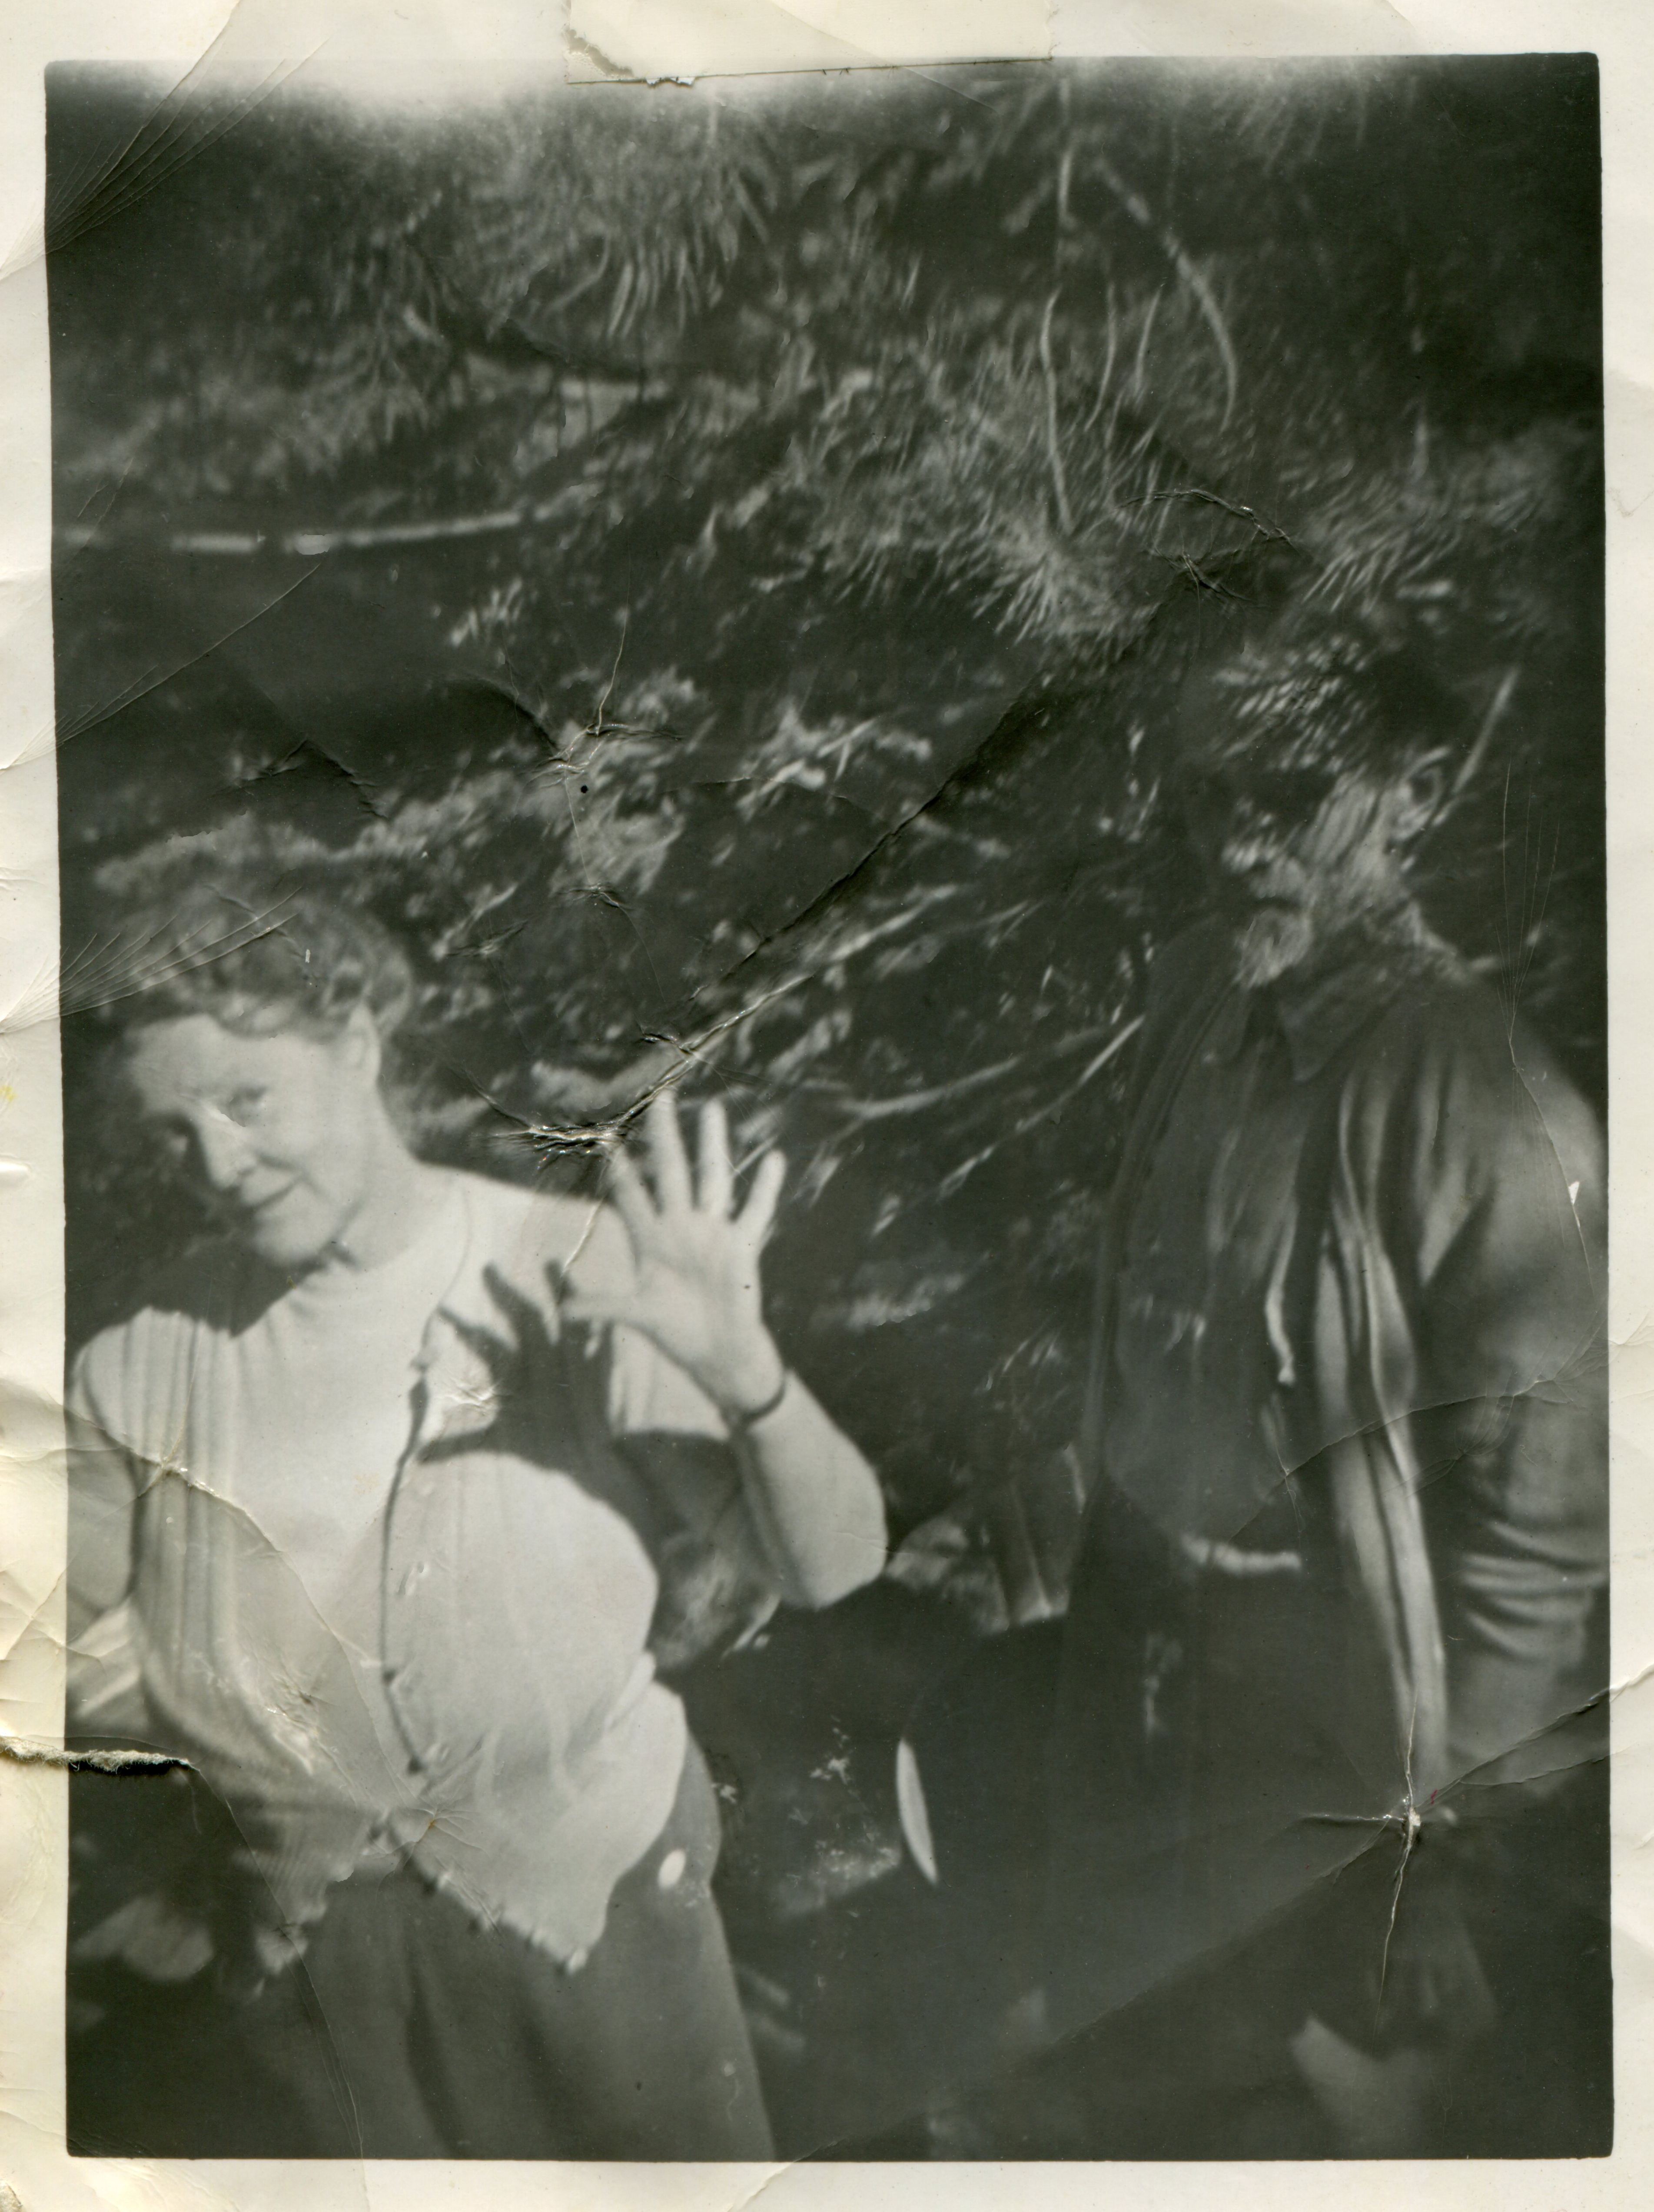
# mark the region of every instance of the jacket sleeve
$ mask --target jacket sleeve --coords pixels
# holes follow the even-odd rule
[[[1566,1717],[1586,1712],[1603,1684],[1592,1638],[1608,1569],[1603,1149],[1590,1111],[1537,1045],[1507,1029],[1496,1006],[1476,1006],[1431,1035],[1402,1164],[1416,1302],[1421,1390],[1414,1424],[1447,1658],[1450,1742],[1454,1771],[1502,1781],[1534,1780],[1582,1755],[1554,1731]]]

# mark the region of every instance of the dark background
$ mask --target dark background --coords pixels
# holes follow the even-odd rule
[[[218,865],[257,857],[336,880],[409,934],[421,963],[420,1141],[493,1174],[585,1183],[589,1141],[687,1048],[751,1144],[779,1138],[795,1165],[767,1278],[788,1352],[882,1471],[898,1538],[924,1527],[896,1580],[685,1685],[734,1805],[724,1885],[785,2140],[805,2148],[921,2101],[947,2007],[915,1967],[925,1900],[894,1839],[889,1753],[911,1701],[976,1637],[1060,1606],[1063,1445],[1083,1361],[1088,1265],[1146,969],[1200,896],[1159,784],[1166,700],[1202,605],[1252,593],[1272,563],[1410,642],[1480,721],[1507,697],[1421,881],[1432,913],[1603,1103],[1605,1065],[1598,163],[1595,62],[1566,56],[1262,66],[1026,65],[760,84],[470,91],[417,109],[270,88],[237,100],[164,97],[132,72],[60,68],[48,80],[48,226],[58,542],[55,582],[66,1006],[94,1017],[142,956],[111,934],[111,897],[154,872],[156,840],[189,836]],[[112,1318],[195,1221],[112,1115],[85,1018],[65,1042],[71,1340]]]

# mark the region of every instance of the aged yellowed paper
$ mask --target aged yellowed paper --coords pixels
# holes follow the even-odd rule
[[[1653,36],[1621,7],[12,6],[0,17],[0,2182],[25,2206],[754,2199],[1636,2204],[1646,2196],[1652,1667],[1645,1382],[1644,857],[1652,823],[1640,676],[1654,410],[1648,400]],[[1155,811],[1154,619],[1173,583],[1203,605],[1262,599],[1295,535],[1262,501],[1217,495],[1248,378],[1270,374],[1281,514],[1331,517],[1330,568],[1366,562],[1435,641],[1442,714],[1463,723],[1435,793],[1437,922],[1558,1053],[1553,1079],[1605,1101],[1609,1138],[1613,2093],[1506,2085],[1536,2133],[1470,2138],[1473,2154],[1365,2160],[1349,2133],[1179,2136],[1038,2106],[1018,2149],[1016,2037],[1039,2039],[1032,1988],[989,2001],[930,1919],[953,1817],[993,1833],[991,1881],[1018,1880],[1027,1703],[966,1708],[979,1765],[950,1815],[944,1679],[1011,1632],[1051,1632],[1069,1539],[998,1461],[1053,1462],[1037,1407],[1078,1399],[1083,1163],[1142,1020],[1130,948],[1184,897]],[[155,2151],[119,2142],[125,2096],[188,2114],[189,2085],[143,2082],[142,2033],[113,2048],[126,1894],[106,1807],[127,1784],[64,1746],[66,1347],[101,1341],[127,1357],[124,1301],[174,1316],[149,1261],[191,1244],[142,1147],[168,1115],[242,1247],[313,1291],[349,1237],[309,1223],[355,1156],[385,1231],[357,1270],[378,1300],[316,1306],[271,1291],[252,1321],[203,1334],[158,1447],[118,1406],[108,1352],[80,1409],[102,1444],[184,1480],[269,1389],[264,1457],[239,1449],[278,1562],[376,1543],[405,1597],[433,1561],[459,1556],[434,1468],[472,1468],[480,1436],[529,1641],[564,1682],[595,1678],[633,1570],[595,1522],[535,1519],[540,1494],[476,1407],[508,1403],[501,1336],[639,1328],[655,1350],[620,1365],[605,1412],[617,1461],[651,1437],[694,1446],[661,1462],[678,1512],[705,1447],[731,1447],[752,1506],[756,1565],[642,1507],[676,1609],[594,1690],[642,1743],[601,1818],[642,1844],[573,1838],[527,1871],[484,1833],[506,1800],[391,1793],[363,1816],[434,1887],[480,1901],[457,1925],[525,1929],[579,1990],[601,1923],[579,1924],[579,1880],[658,1916],[700,1880],[684,1801],[648,1810],[687,1707],[724,1810],[723,1915],[777,2148],[554,2153],[531,2134],[374,2136],[379,2154],[225,2152],[215,2124]],[[309,1139],[248,1137],[255,1064],[287,1018],[247,1018],[372,968],[382,938],[352,934],[351,908],[413,951],[418,1139],[330,1091]],[[710,1349],[595,1273],[596,1164],[621,1135],[649,1180],[627,1187],[634,1260],[663,1253],[685,1208],[750,1231],[751,1285],[788,1152],[788,1193],[751,1322]],[[389,1506],[333,1440],[379,1359],[376,1316],[418,1310],[421,1412],[396,1478],[426,1516],[415,1553],[391,1545]],[[320,968],[283,997],[246,929],[221,1020],[205,997],[92,1023],[203,968],[199,939],[165,935],[207,866]],[[508,1709],[494,1646],[427,1627],[373,1726],[409,1723],[405,1682],[427,1664],[433,1713]],[[1506,1628],[1540,1560],[1544,1606],[1591,1599],[1590,1555],[1542,1513],[1500,1553]],[[1289,2048],[1321,2111],[1417,2057],[1403,2032],[1378,2060],[1324,2028]],[[1184,1533],[1202,1573],[1261,1584],[1297,1551],[1190,1507]],[[1596,639],[1591,146],[1600,116],[1604,647]],[[302,1034],[383,1038],[401,952]],[[1300,1386],[1286,1258],[1257,1311],[1276,1383]],[[1001,2039],[945,2096],[924,2072],[975,2007]],[[571,1234],[477,1214],[544,1172]],[[649,1099],[720,1102],[680,1176],[667,1109]],[[1234,1114],[1253,1049],[1239,1030],[1206,1113]],[[535,1593],[605,1593],[560,1644]],[[1294,1048],[1312,1081],[1337,1010],[1310,1001]],[[510,2070],[442,2057],[467,2112]],[[1285,925],[1255,931],[1246,975],[1274,989]],[[1599,827],[1593,685],[1605,658],[1606,840]],[[1160,1626],[1145,1731],[1185,1654]],[[660,2020],[699,2064],[696,1984]],[[179,1554],[189,1574],[219,1571],[227,1517]],[[360,1483],[336,1516],[288,1480]],[[470,1206],[468,1291],[440,1256]],[[119,1606],[88,1652],[115,1686]],[[412,1747],[440,1780],[444,1723]]]

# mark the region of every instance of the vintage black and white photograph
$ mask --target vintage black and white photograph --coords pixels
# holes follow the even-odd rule
[[[1596,58],[1543,54],[1269,62],[1025,62],[639,84],[469,67],[198,85],[129,64],[59,64],[45,98],[70,1442],[68,2142],[80,2157],[270,2160],[1028,2161],[1604,2158],[1615,2146],[1608,1801],[1607,1100],[1601,179]]]

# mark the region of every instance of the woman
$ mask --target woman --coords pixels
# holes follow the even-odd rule
[[[383,1077],[411,991],[407,960],[375,923],[321,896],[239,887],[131,918],[135,941],[182,948],[116,1006],[118,1062],[146,1138],[171,1150],[212,1202],[221,1233],[151,1285],[142,1310],[95,1338],[76,1361],[72,1562],[81,1728],[133,1732],[189,1759],[231,1810],[242,1843],[209,1896],[136,1899],[81,1947],[175,1981],[225,2089],[191,2136],[193,2155],[765,2158],[770,2137],[710,1881],[718,1847],[717,1805],[678,1699],[657,1677],[653,1650],[710,1601],[753,1625],[778,1601],[821,1607],[876,1576],[885,1558],[882,1498],[870,1468],[785,1366],[763,1322],[758,1265],[785,1170],[767,1155],[738,1211],[723,1113],[704,1108],[693,1176],[669,1094],[647,1110],[649,1178],[617,1152],[609,1206],[526,1191],[420,1159],[401,1131]]]

